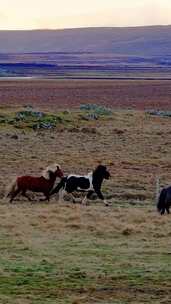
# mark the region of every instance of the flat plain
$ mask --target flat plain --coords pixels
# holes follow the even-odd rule
[[[14,80],[8,81],[4,79],[0,81],[0,105],[25,105],[30,104],[36,107],[38,106],[44,108],[58,110],[58,108],[74,108],[79,107],[80,104],[85,103],[99,103],[117,109],[133,109],[137,110],[152,109],[170,109],[171,91],[171,80],[56,80],[50,79],[44,80],[40,79],[26,80],[20,80],[16,81]]]
[[[171,227],[170,216],[160,216],[156,210],[156,180],[160,178],[160,186],[169,185],[171,178],[171,149],[170,145],[171,135],[170,117],[152,116],[145,109],[153,109],[170,110],[170,81],[162,81],[42,81],[0,81],[0,117],[9,116],[22,109],[26,105],[32,105],[37,110],[60,115],[61,119],[58,125],[52,130],[33,130],[4,123],[0,123],[0,162],[1,166],[0,183],[0,230],[0,303],[40,304],[69,303],[75,304],[88,303],[110,304],[145,303],[169,303],[171,290],[170,241]],[[53,197],[49,203],[39,202],[40,194],[32,195],[33,204],[19,196],[11,206],[4,197],[6,187],[16,175],[26,174],[39,175],[43,168],[54,162],[61,164],[65,174],[72,173],[85,174],[100,163],[107,164],[112,176],[110,180],[104,182],[103,191],[107,199],[113,204],[107,208],[98,200],[89,201],[88,207],[78,203],[74,205],[70,202],[60,203],[57,197]],[[108,116],[101,116],[96,120],[84,120],[85,113],[79,109],[79,104],[94,103],[111,107],[113,113]]]

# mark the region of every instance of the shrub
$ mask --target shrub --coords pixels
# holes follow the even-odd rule
[[[95,116],[97,120],[97,115],[101,116],[106,115],[111,115],[112,113],[111,109],[108,108],[104,106],[102,106],[95,104],[84,104],[80,105],[80,110],[86,111],[90,112],[95,115]]]

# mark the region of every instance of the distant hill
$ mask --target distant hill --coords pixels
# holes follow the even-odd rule
[[[171,54],[171,26],[150,26],[148,27],[138,27],[116,28],[86,28],[76,29],[54,30],[43,30],[21,31],[0,31],[0,53],[32,53],[39,52],[37,53],[50,52],[86,52],[101,53],[106,54],[106,53],[131,56],[141,56],[145,57],[152,56],[167,56]]]
[[[76,29],[54,30],[11,31],[0,31],[0,77],[23,77],[27,76],[32,77],[67,78],[96,78],[149,79],[171,79],[171,26],[152,26],[148,27],[110,28],[86,28]]]

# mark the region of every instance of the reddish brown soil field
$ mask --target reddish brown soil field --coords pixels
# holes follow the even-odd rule
[[[171,109],[171,81],[152,80],[135,80],[137,81],[129,80],[93,80],[28,80],[18,81],[0,81],[0,105],[6,104],[17,105],[25,105],[29,104],[47,107],[51,106],[53,109],[77,107],[83,103],[94,103],[103,104],[115,108],[151,109]]]

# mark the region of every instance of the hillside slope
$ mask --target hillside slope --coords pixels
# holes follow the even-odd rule
[[[0,31],[0,53],[20,53],[27,52],[31,53],[36,52],[82,52],[105,53],[110,53],[127,55],[155,56],[168,56],[171,52],[171,26],[151,26],[149,27],[115,28],[87,28],[77,29],[55,30],[44,30],[22,31]]]

